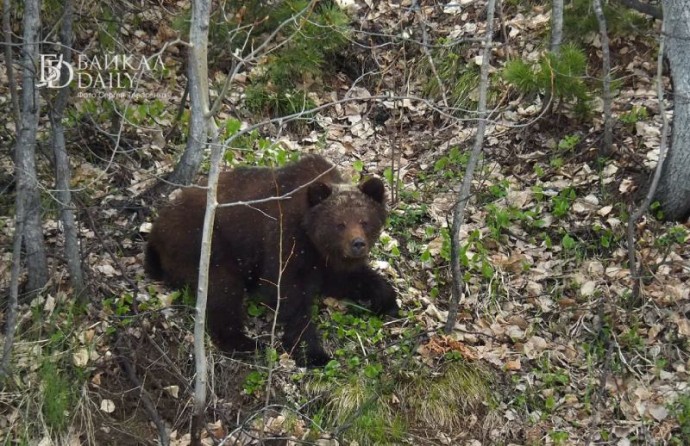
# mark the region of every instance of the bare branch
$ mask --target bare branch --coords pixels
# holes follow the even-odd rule
[[[659,103],[659,113],[662,120],[662,124],[659,153],[659,157],[651,185],[644,200],[635,211],[631,213],[627,227],[627,238],[629,265],[630,275],[633,282],[632,301],[637,303],[640,299],[640,280],[639,271],[637,264],[635,250],[635,233],[636,223],[647,210],[652,201],[658,186],[667,151],[668,143],[668,130],[669,124],[664,105],[663,84],[663,60],[665,49],[666,21],[662,21],[662,27],[659,39],[659,47],[657,61],[657,95]]]
[[[217,204],[217,208],[222,208],[238,206],[249,206],[274,201],[280,201],[291,198],[296,193],[312,184],[333,170],[335,166],[332,167],[318,175],[308,182],[303,184],[296,188],[282,195],[247,201],[237,201],[230,203]]]

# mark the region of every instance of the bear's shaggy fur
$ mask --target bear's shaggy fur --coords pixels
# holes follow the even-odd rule
[[[278,169],[241,167],[221,174],[218,187],[218,203],[246,202],[290,194],[287,198],[221,208],[217,209],[212,245],[207,317],[208,330],[215,343],[224,351],[253,351],[257,346],[244,332],[245,309],[243,303],[246,294],[258,294],[275,302],[279,280],[281,301],[279,320],[284,328],[283,346],[289,352],[294,352],[299,364],[323,366],[330,358],[320,344],[320,336],[311,320],[311,308],[317,296],[330,296],[371,302],[372,310],[380,314],[395,314],[398,310],[395,291],[387,281],[367,266],[369,250],[377,239],[386,219],[385,188],[381,180],[372,178],[356,186],[348,184],[332,164],[320,156],[307,156],[297,162]],[[146,271],[152,278],[163,280],[173,287],[196,286],[207,190],[199,187],[186,187],[170,205],[162,210],[150,233],[146,253]],[[282,263],[280,258],[282,240]]]

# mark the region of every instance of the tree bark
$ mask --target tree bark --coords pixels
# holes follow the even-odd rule
[[[188,52],[188,79],[189,83],[191,112],[189,134],[186,148],[182,156],[168,180],[171,184],[186,185],[191,183],[199,168],[207,142],[208,130],[209,99],[208,92],[208,68],[207,64],[208,46],[208,35],[210,16],[210,0],[193,0],[192,5],[192,18],[190,28],[190,46]]]
[[[55,160],[56,187],[60,210],[60,214],[65,240],[65,252],[71,284],[75,294],[81,299],[84,286],[77,227],[73,209],[70,186],[71,175],[64,135],[64,127],[62,122],[70,90],[68,86],[60,89],[54,102],[50,115],[52,130],[52,142]],[[72,27],[73,17],[71,0],[65,0],[64,5],[63,21],[61,31],[62,55],[64,61],[70,61],[72,57]],[[64,84],[69,74],[67,67],[63,64],[61,68],[60,86]]]
[[[11,0],[3,0],[3,15],[2,22],[5,46],[4,53],[8,82],[10,93],[10,97],[12,105],[13,118],[18,129],[19,128],[20,122],[20,111],[18,95],[14,74],[12,44],[11,15]]]
[[[690,217],[690,66],[688,62],[690,58],[690,4],[685,0],[663,0],[664,14],[664,26],[666,30],[666,55],[669,62],[674,86],[673,97],[674,106],[672,139],[668,154],[663,166],[662,174],[658,190],[655,198],[660,202],[666,219],[671,220],[684,220]]]
[[[27,0],[24,4],[22,58],[22,97],[21,124],[15,150],[15,157],[17,188],[17,209],[24,208],[23,223],[23,236],[28,274],[27,291],[32,292],[44,287],[49,277],[41,223],[40,199],[35,162],[35,151],[40,107],[36,76],[39,51],[40,11],[40,0]]]

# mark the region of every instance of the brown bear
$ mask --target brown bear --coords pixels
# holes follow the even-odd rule
[[[323,157],[312,155],[281,168],[241,167],[221,174],[217,194],[219,203],[254,202],[217,209],[212,244],[207,313],[207,328],[214,342],[224,351],[254,351],[257,344],[244,333],[245,309],[243,303],[246,294],[257,294],[275,303],[279,280],[281,301],[279,319],[284,329],[283,345],[302,365],[317,366],[325,364],[330,358],[321,345],[319,334],[311,320],[311,309],[317,296],[347,298],[360,302],[369,301],[374,312],[393,315],[397,313],[396,294],[392,286],[368,266],[368,253],[380,234],[387,216],[384,185],[380,179],[369,179],[356,186],[347,183],[335,167]],[[146,271],[152,278],[162,280],[175,287],[196,287],[207,189],[192,186],[185,188],[172,204],[162,210],[150,233],[146,250]],[[282,263],[279,256],[282,240]],[[281,199],[258,200],[285,196]]]

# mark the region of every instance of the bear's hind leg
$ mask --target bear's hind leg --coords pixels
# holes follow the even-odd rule
[[[245,293],[243,281],[240,275],[219,267],[212,267],[210,273],[208,302],[207,307],[207,330],[217,347],[227,353],[236,352],[254,352],[257,347],[257,342],[246,335],[244,329],[246,314],[244,306],[244,299]]]
[[[311,318],[311,311],[315,293],[311,290],[305,290],[298,286],[286,286],[288,294],[285,298],[285,304],[281,306],[279,313],[279,320],[284,328],[282,343],[286,351],[295,359],[297,363],[303,366],[317,367],[325,365],[332,357],[324,350],[320,340],[321,336]]]

